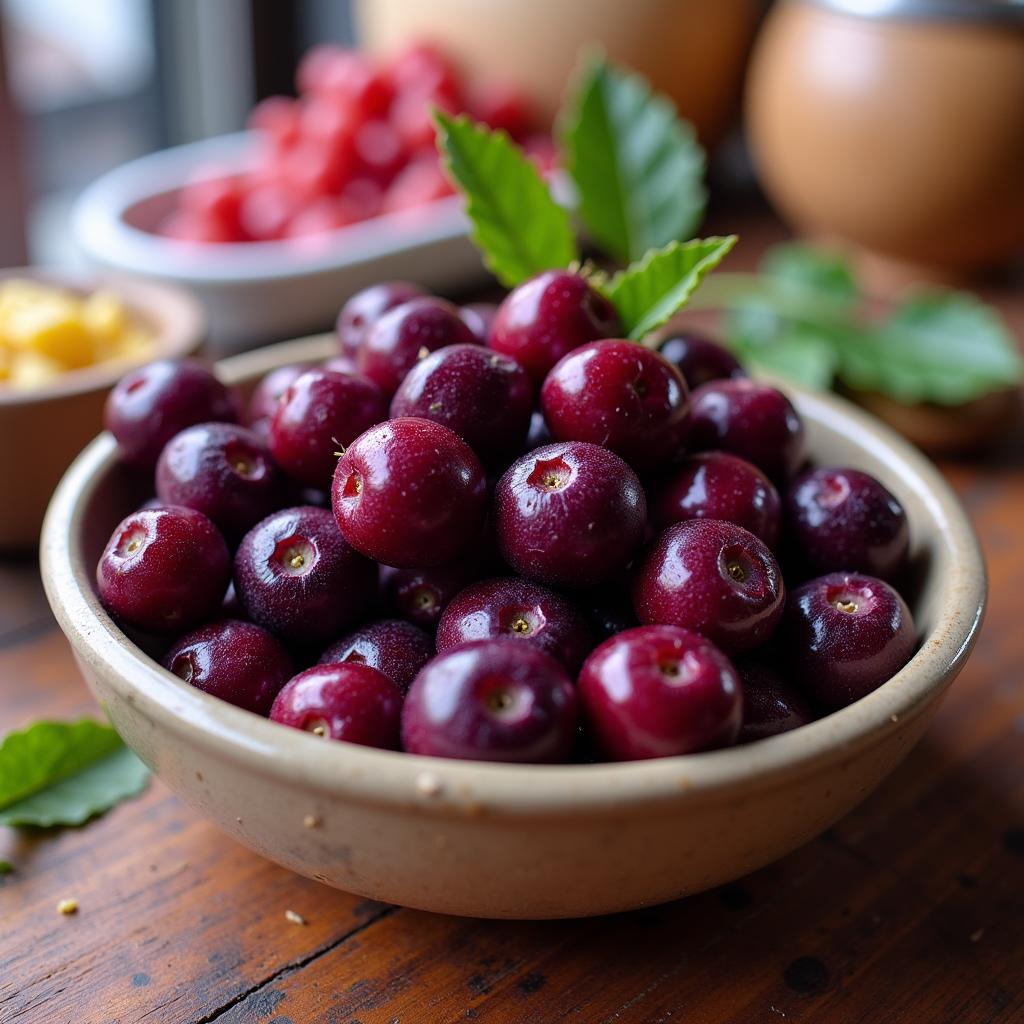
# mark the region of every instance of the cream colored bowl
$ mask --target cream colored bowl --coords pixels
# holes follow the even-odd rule
[[[897,676],[857,704],[799,730],[746,747],[623,765],[511,766],[442,760],[332,743],[270,723],[202,693],[165,671],[130,642],[103,611],[92,588],[95,561],[114,524],[136,504],[109,435],[100,436],[82,453],[59,487],[46,518],[42,544],[43,577],[51,604],[90,687],[123,737],[173,790],[240,842],[295,871],[360,895],[417,908],[480,917],[541,918],[602,914],[670,900],[732,880],[798,847],[848,812],[890,772],[922,734],[943,693],[963,666],[980,624],[986,587],[983,559],[964,511],[934,468],[899,437],[840,399],[789,389],[807,424],[811,454],[820,462],[852,464],[876,473],[905,503],[912,523],[916,592],[908,593],[920,634],[919,652]],[[274,365],[325,357],[331,340],[314,339],[236,357],[220,364],[225,381],[248,383]]]

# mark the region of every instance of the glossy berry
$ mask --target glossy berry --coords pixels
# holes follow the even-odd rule
[[[309,506],[281,510],[258,524],[245,536],[236,554],[234,581],[238,598],[250,619],[284,639],[307,647],[325,643],[351,626],[374,599],[378,580],[377,567],[349,546],[340,535],[330,511]]]
[[[394,682],[404,695],[418,671],[435,655],[435,644],[426,632],[411,623],[397,619],[375,621],[358,629],[332,644],[320,657],[320,663],[352,663],[365,664],[381,672]]]
[[[385,603],[392,613],[429,631],[434,631],[445,608],[452,598],[479,575],[475,559],[463,560],[430,569],[393,569],[385,566],[382,575],[383,591]]]
[[[276,412],[279,401],[294,381],[311,368],[304,364],[289,364],[275,368],[262,377],[251,394],[248,405],[247,422],[251,425],[266,420],[271,420]]]
[[[593,631],[584,613],[570,600],[540,585],[515,577],[500,577],[473,583],[454,597],[443,612],[437,632],[437,651],[443,652],[476,640],[506,638],[538,648],[555,657],[574,677],[594,643]]]
[[[547,270],[516,287],[500,305],[491,326],[489,341],[490,347],[515,359],[522,365],[538,387],[552,367],[566,354],[581,345],[594,340],[617,337],[622,333],[618,317],[610,302],[589,285],[583,277],[563,270]]]
[[[456,307],[439,298],[421,297],[409,301],[385,313],[369,330],[356,356],[356,363],[360,372],[380,387],[389,398],[395,393],[405,376],[424,355],[449,345],[474,343],[475,338],[460,316]]]
[[[267,631],[251,623],[233,620],[222,620],[202,627],[179,640],[166,655],[163,662],[164,667],[180,678],[206,693],[239,707],[264,716],[268,715],[274,699],[293,673],[291,660],[281,644]]]
[[[695,389],[713,380],[746,377],[745,371],[729,350],[720,345],[701,336],[690,333],[684,333],[669,337],[661,343],[659,351],[665,358],[679,369],[691,390]]]
[[[707,452],[689,456],[662,481],[651,498],[651,518],[656,527],[663,529],[677,522],[698,518],[723,520],[743,527],[774,549],[778,544],[781,532],[781,501],[777,490],[764,473],[751,463],[730,454],[721,452]]]
[[[687,385],[679,371],[659,354],[630,341],[603,340],[582,345],[563,357],[546,376],[541,392],[541,405],[548,428],[557,440],[590,442],[613,450],[640,472],[658,467],[676,454],[685,435],[689,402]]]
[[[459,307],[460,315],[473,334],[477,341],[482,345],[486,345],[489,339],[490,329],[497,312],[497,305],[492,303],[473,303]]]
[[[323,369],[312,369],[298,377],[289,387],[280,400],[270,428],[270,449],[278,463],[292,478],[310,486],[326,488],[332,479],[339,451],[371,426],[387,418],[387,403],[379,388],[362,376],[342,374]]]
[[[528,763],[559,763],[567,760],[573,745],[577,718],[577,701],[574,687],[559,662],[538,649],[511,640],[483,640],[438,655],[416,676],[402,710],[402,747],[410,753],[462,759]]]
[[[317,665],[297,675],[284,686],[273,703],[270,715],[272,721],[328,739],[391,750],[398,749],[402,700],[398,686],[384,674],[368,665],[348,662]]]
[[[773,669],[759,662],[747,661],[737,664],[743,691],[743,714],[738,743],[747,743],[783,733],[807,724],[814,720],[815,714],[801,692]]]
[[[506,462],[521,449],[530,424],[533,402],[533,387],[524,370],[512,359],[477,345],[454,345],[436,351],[419,361],[408,373],[391,402],[391,417],[418,417],[440,423],[457,433],[476,453],[484,464]]]
[[[804,429],[801,419],[787,398],[777,388],[749,379],[718,380],[704,385],[693,393],[691,403],[691,422],[688,444],[692,451],[724,450],[755,464],[775,481],[784,481],[794,474],[804,460]]]
[[[384,564],[401,568],[425,568],[450,562],[478,540],[483,520],[487,488],[481,464],[473,452],[453,431],[437,423],[417,418],[399,418],[377,425],[356,438],[339,461],[332,490],[333,510],[342,534],[355,549]]]
[[[173,436],[187,427],[204,422],[235,422],[238,418],[236,404],[228,389],[202,364],[189,360],[178,361],[160,360],[131,371],[122,378],[109,394],[105,404],[104,424],[117,440],[122,461],[138,469],[153,469],[164,446]]]
[[[886,579],[895,577],[906,564],[909,547],[909,531],[906,514],[901,504],[877,479],[861,471],[845,468],[821,468],[805,472],[793,482],[786,499],[787,525],[794,549],[805,566],[814,574],[843,570],[860,572]]]
[[[416,284],[403,281],[387,281],[365,288],[351,296],[342,307],[337,319],[336,330],[340,352],[354,359],[369,330],[386,312],[426,293]]]
[[[623,572],[642,544],[646,527],[646,498],[637,476],[620,457],[604,448],[583,442],[560,442],[535,450],[516,461],[498,482],[494,498],[494,523],[499,547],[505,560],[517,573],[554,586],[583,587],[602,583]]]
[[[163,634],[180,633],[197,625],[217,612],[231,576],[230,554],[222,535],[204,514],[188,508],[164,506],[132,513],[118,525],[107,544],[97,566],[97,588],[100,599],[108,611],[121,621],[146,631]]]
[[[788,666],[793,678],[817,706],[831,712],[859,700],[880,686],[902,668],[914,653],[915,631],[911,614],[901,596],[885,582],[863,574],[834,573],[809,581],[792,592],[787,608],[783,632]]]
[[[728,654],[743,653],[765,642],[773,633],[783,613],[785,593],[781,571],[769,548],[751,533],[738,526],[718,520],[695,519],[673,525],[663,532],[648,552],[636,573],[633,591],[634,608],[642,623],[675,625],[702,633]]]
[[[742,696],[739,678],[729,659],[706,638],[686,629],[665,625],[635,627],[606,640],[587,658],[577,683],[583,714],[597,745],[610,760],[622,761],[680,755],[734,744],[741,722]]]
[[[523,450],[529,452],[537,448],[553,443],[553,438],[548,428],[542,412],[535,409],[532,414]]]
[[[170,440],[163,450],[156,468],[157,497],[165,504],[184,506],[200,511],[213,521],[227,538],[236,540],[257,522],[282,505],[286,481],[262,440],[254,431],[232,424],[208,423],[188,427]]]

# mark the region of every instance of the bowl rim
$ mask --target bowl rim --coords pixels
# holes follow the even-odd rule
[[[77,657],[103,676],[119,696],[172,735],[200,745],[214,758],[232,760],[254,774],[302,787],[311,797],[334,798],[441,814],[566,818],[613,810],[627,818],[658,805],[705,801],[740,785],[745,798],[783,784],[788,777],[852,758],[883,742],[927,709],[959,670],[974,644],[984,611],[987,583],[983,555],[965,511],[935,467],[917,450],[872,417],[837,396],[811,392],[787,383],[785,389],[803,416],[844,432],[873,455],[917,481],[916,490],[951,557],[941,582],[937,621],[908,664],[887,683],[855,704],[804,727],[745,746],[646,761],[576,765],[511,765],[441,759],[339,743],[325,744],[298,731],[286,729],[190,687],[137,649],[104,611],[91,587],[93,569],[84,562],[78,527],[85,506],[104,475],[116,465],[116,444],[109,434],[101,434],[77,457],[55,492],[43,524],[41,547],[42,575],[49,602]],[[227,383],[239,383],[283,362],[302,362],[331,355],[334,340],[319,335],[222,360],[217,367]]]
[[[146,322],[154,331],[152,352],[140,358],[110,360],[102,363],[65,371],[59,377],[43,386],[23,389],[0,384],[0,409],[6,406],[21,406],[50,399],[70,397],[112,387],[128,370],[157,358],[179,359],[194,354],[206,338],[208,326],[206,313],[197,299],[184,289],[175,285],[135,277],[125,273],[58,266],[0,267],[0,286],[5,280],[25,279],[85,293],[102,289],[115,293],[135,316]]]
[[[414,210],[381,214],[324,235],[334,243],[326,247],[306,246],[286,241],[263,241],[205,244],[168,239],[126,223],[125,214],[134,205],[180,189],[197,167],[217,168],[227,174],[247,167],[257,144],[254,132],[243,131],[171,147],[131,160],[102,175],[83,190],[74,202],[71,215],[72,234],[81,250],[91,259],[115,268],[195,285],[209,284],[236,285],[263,280],[287,280],[327,274],[389,255],[398,249],[413,250],[464,236],[468,229],[459,195],[444,197]]]

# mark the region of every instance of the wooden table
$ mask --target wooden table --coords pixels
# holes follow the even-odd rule
[[[1016,437],[980,464],[942,466],[976,521],[991,568],[991,605],[977,649],[922,743],[875,795],[817,841],[740,882],[670,905],[594,921],[538,923],[473,922],[385,906],[303,880],[234,844],[154,781],[146,794],[83,828],[53,833],[0,831],[0,856],[16,866],[0,883],[0,1020],[5,1024],[437,1024],[450,1021],[608,1024],[818,1021],[833,1024],[903,1021],[913,1024],[976,1024],[1024,1020],[1024,584],[1024,438]],[[0,563],[0,733],[45,715],[62,719],[96,712],[45,604],[34,560]],[[1024,297],[1005,286],[992,288],[1020,337],[1024,335]],[[67,918],[55,910],[60,898],[76,897],[80,912]],[[302,916],[305,926],[285,919],[288,909]]]

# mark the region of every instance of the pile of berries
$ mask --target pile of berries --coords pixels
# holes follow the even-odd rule
[[[383,283],[351,297],[338,318],[339,354],[321,366],[281,366],[258,383],[241,415],[238,399],[200,364],[157,362],[128,374],[110,395],[106,417],[125,463],[155,477],[155,497],[117,526],[97,566],[98,593],[107,609],[126,626],[175,639],[163,664],[193,686],[276,721],[332,739],[446,757],[516,762],[637,759],[690,753],[771,736],[843,707],[876,689],[906,663],[916,646],[911,614],[891,581],[898,581],[908,558],[908,524],[902,505],[876,479],[852,468],[807,468],[802,420],[782,391],[746,377],[728,352],[700,336],[673,336],[656,351],[622,339],[614,308],[578,274],[549,270],[519,286],[497,307],[456,307],[405,282]]]
[[[298,98],[275,96],[259,102],[248,119],[257,141],[248,171],[231,175],[216,167],[203,167],[179,193],[176,208],[157,229],[160,235],[195,242],[237,242],[311,238],[377,215],[412,209],[451,194],[453,189],[440,168],[431,115],[433,106],[451,113],[466,111],[476,120],[509,133],[548,170],[555,154],[550,136],[530,134],[531,119],[526,101],[518,90],[495,83],[483,88],[470,88],[443,55],[425,44],[412,45],[387,62],[376,62],[368,55],[333,45],[322,45],[308,52],[297,71]]]

